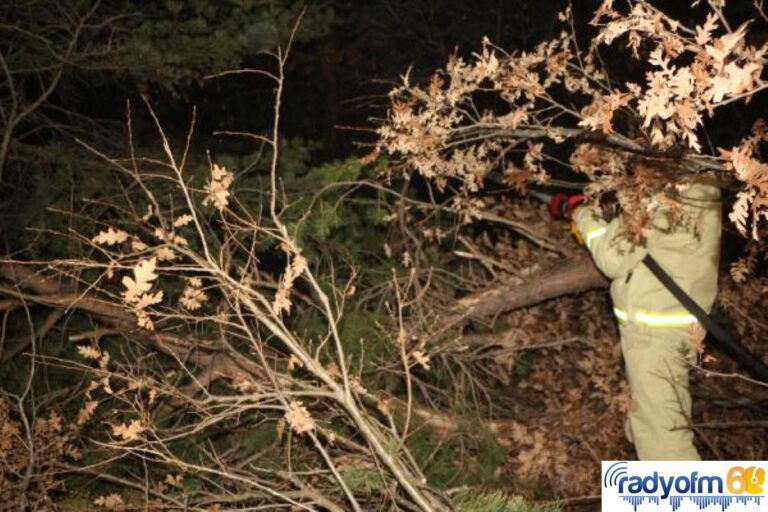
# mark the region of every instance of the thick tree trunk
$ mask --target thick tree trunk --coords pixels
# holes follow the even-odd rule
[[[589,256],[584,256],[565,260],[549,268],[535,274],[523,283],[502,283],[482,292],[460,299],[455,314],[445,322],[441,332],[445,332],[448,328],[460,326],[471,318],[490,316],[537,304],[544,301],[565,295],[579,293],[593,289],[608,287],[609,282],[597,269]],[[760,382],[765,382],[768,377],[768,366],[759,358],[734,339],[726,341],[712,337],[710,341]],[[488,341],[504,339],[497,334],[488,338]],[[475,336],[475,344],[481,344],[484,338]]]
[[[594,265],[590,257],[586,255],[567,259],[536,273],[523,282],[503,282],[481,292],[463,298],[458,301],[451,315],[442,322],[441,333],[466,323],[472,318],[493,316],[501,313],[534,305],[557,297],[579,293],[594,289],[605,288],[610,284]]]

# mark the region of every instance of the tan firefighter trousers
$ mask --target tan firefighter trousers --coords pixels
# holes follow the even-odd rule
[[[692,402],[689,386],[689,376],[690,364],[696,359],[693,347],[691,329],[684,327],[653,327],[620,322],[621,343],[631,394],[631,403],[626,424],[627,435],[634,444],[639,460],[701,460],[693,442],[693,433],[689,426]]]

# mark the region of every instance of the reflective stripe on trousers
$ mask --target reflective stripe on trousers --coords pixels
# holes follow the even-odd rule
[[[625,311],[614,306],[614,313],[618,320],[624,322],[630,322],[655,327],[677,327],[689,325],[697,323],[698,319],[694,315],[687,313],[661,313],[638,310],[631,316]]]

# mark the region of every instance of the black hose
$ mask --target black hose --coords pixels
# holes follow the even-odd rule
[[[684,291],[678,285],[649,253],[642,261],[646,266],[670,292],[690,313],[694,315],[711,336],[716,346],[740,365],[754,377],[760,381],[768,383],[768,366],[759,358],[752,353],[737,339],[710,316]]]

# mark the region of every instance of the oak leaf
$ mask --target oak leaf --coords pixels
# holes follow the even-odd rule
[[[82,425],[86,423],[93,415],[98,405],[98,401],[94,400],[88,400],[83,406],[78,413],[76,421],[77,425]]]
[[[77,346],[77,350],[80,355],[86,359],[99,360],[102,356],[102,352],[96,347],[87,345]]]
[[[173,226],[177,228],[186,226],[188,224],[193,221],[193,216],[190,214],[184,214],[174,220]]]
[[[176,253],[169,247],[164,246],[156,249],[155,251],[155,255],[159,261],[172,261],[178,257]]]
[[[152,282],[159,276],[155,273],[157,258],[153,258],[139,261],[133,269],[134,279],[124,275],[122,282],[126,289],[123,293],[124,300],[129,303],[134,303],[138,301],[140,296],[150,290],[152,286]]]
[[[137,439],[139,436],[145,429],[140,420],[134,420],[127,424],[123,423],[118,425],[112,425],[112,431],[113,435],[122,438],[122,442],[129,442]]]
[[[311,417],[307,409],[299,401],[291,401],[285,415],[285,419],[288,424],[297,434],[303,434],[311,431],[315,429],[316,425],[314,421]]]
[[[110,495],[98,497],[93,501],[94,505],[106,508],[117,508],[123,506],[124,502],[121,496],[117,494],[110,494]]]
[[[110,227],[108,229],[97,234],[92,240],[95,243],[101,245],[110,245],[108,246],[119,244],[125,242],[129,237],[128,233],[122,230],[116,230]]]

